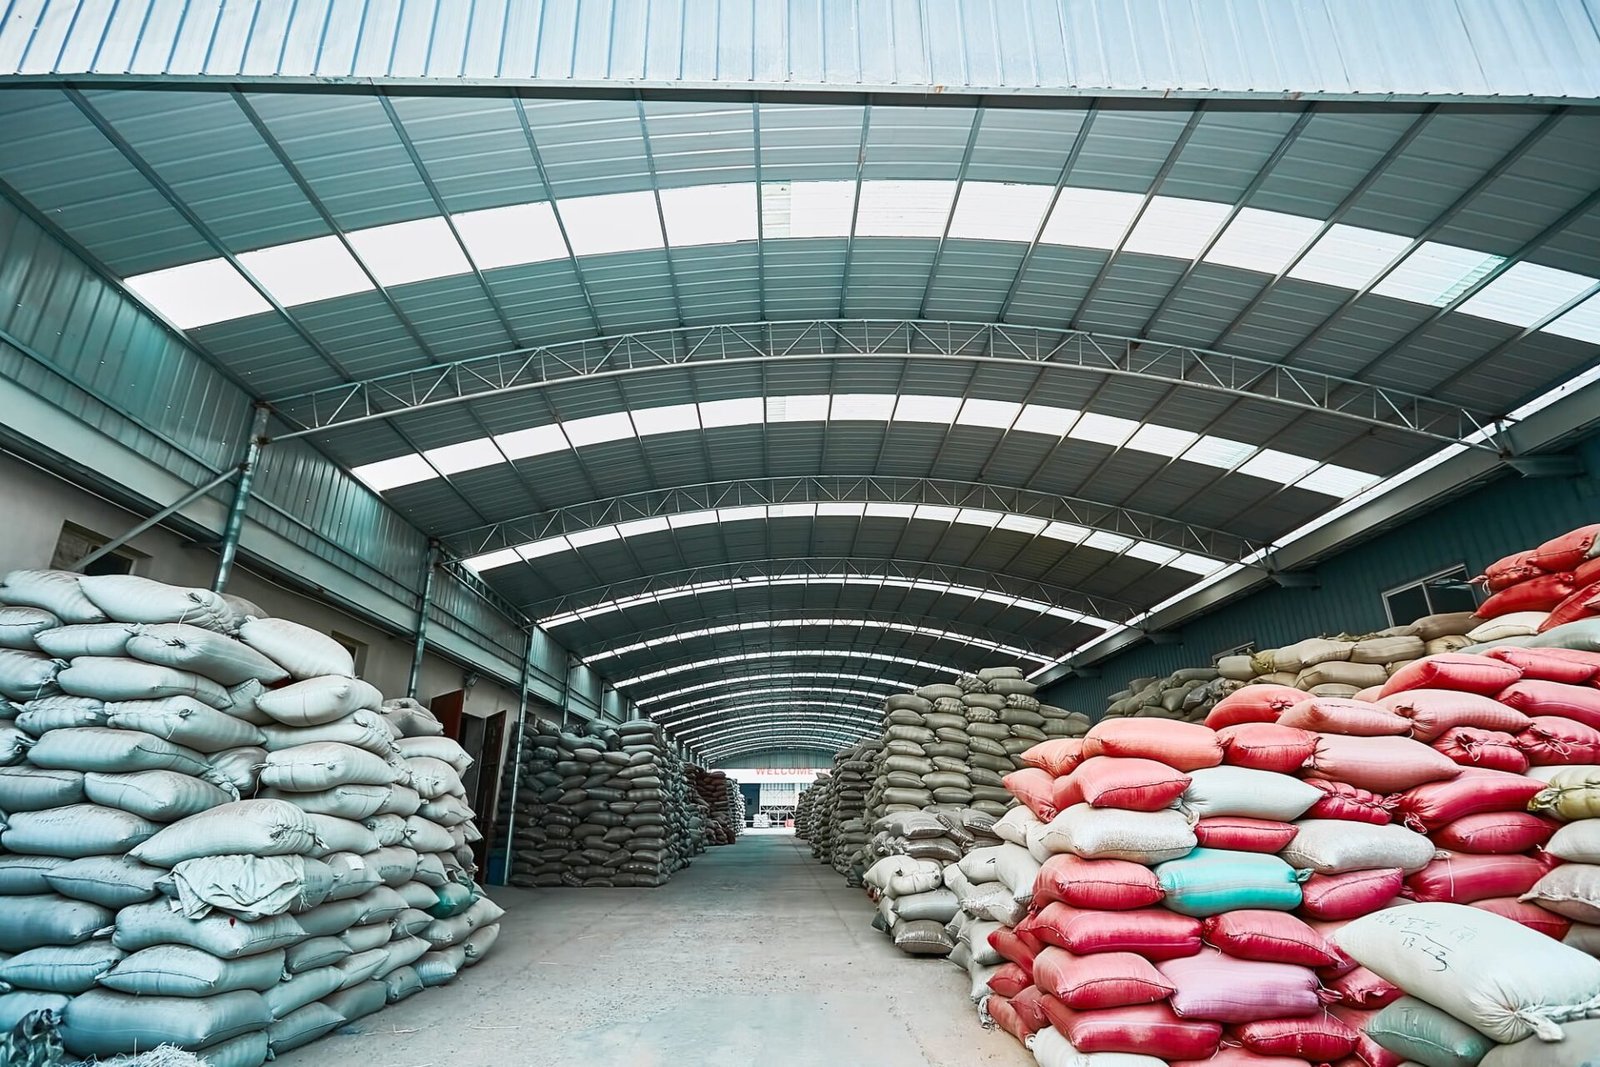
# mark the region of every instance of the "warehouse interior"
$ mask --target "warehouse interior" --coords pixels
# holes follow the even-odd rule
[[[197,1064],[934,1064],[1576,1067],[1600,1052],[1600,820],[1600,645],[1600,14],[1591,0],[1511,5],[1243,0],[728,0],[8,1],[0,15],[0,880],[0,1063],[48,1067],[177,1045]],[[1407,910],[1529,964],[1488,999],[1414,974],[1386,934]],[[1054,910],[1147,922],[1092,948]],[[1280,766],[1251,747],[1245,725],[1306,749]],[[1381,872],[1394,883],[1358,908],[1326,901]],[[1201,986],[1259,990],[1261,1003],[1202,1006]],[[1297,958],[1234,949],[1258,938],[1302,938]],[[1225,905],[1188,899],[1207,877],[1236,886]],[[1330,854],[1367,826],[1376,860]],[[1182,915],[1187,948],[1151,946]]]

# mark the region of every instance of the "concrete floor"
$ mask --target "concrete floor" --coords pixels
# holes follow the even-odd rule
[[[491,957],[448,986],[429,990],[274,1061],[274,1067],[614,1067],[839,1067],[858,1063],[881,1067],[1031,1067],[1034,1059],[1003,1031],[983,1031],[966,993],[966,976],[945,961],[906,957],[869,925],[874,911],[863,893],[811,858],[808,846],[789,835],[760,835],[708,851],[662,889],[490,890],[508,912]]]

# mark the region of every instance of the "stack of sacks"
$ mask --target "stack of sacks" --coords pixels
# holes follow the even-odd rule
[[[1473,641],[1466,635],[1481,621],[1465,612],[1433,615],[1371,634],[1350,637],[1314,638],[1248,655],[1222,656],[1217,665],[1224,677],[1251,684],[1277,685],[1303,690],[1317,696],[1351,697],[1366,689],[1384,686],[1388,678],[1411,662],[1424,656],[1456,651]]]
[[[734,843],[743,827],[743,797],[737,783],[721,771],[709,771],[691,764],[687,769],[693,790],[704,803],[708,814],[706,841],[712,845],[728,845]]]
[[[1491,565],[1474,581],[1485,586],[1491,594],[1475,614],[1486,623],[1471,635],[1477,643],[1515,641],[1578,620],[1600,615],[1600,593],[1600,523],[1570,531],[1527,551],[1508,556]]]
[[[914,955],[947,955],[955,946],[961,927],[946,929],[956,918],[962,902],[946,884],[946,872],[969,853],[1000,843],[993,816],[973,808],[892,813],[873,822],[869,853],[875,859],[863,878],[880,909],[874,925],[888,933],[901,949]],[[964,956],[958,961],[964,968],[968,964]]]
[[[1333,936],[1339,950],[1400,997],[1386,996],[1387,1006],[1368,1014],[1363,1060],[1373,1067],[1394,1067],[1410,1061],[1428,1067],[1577,1067],[1593,1063],[1600,1041],[1600,961],[1497,914],[1450,903],[1419,903],[1386,910],[1351,922]]]
[[[868,737],[844,752],[842,759],[836,759],[833,781],[833,802],[829,817],[828,836],[831,848],[825,860],[854,887],[864,885],[862,880],[867,864],[868,826],[865,814],[871,769],[883,746],[882,739]]]
[[[798,793],[795,817],[795,835],[797,839],[805,841],[810,845],[813,857],[821,859],[823,853],[826,831],[826,813],[832,788],[832,776],[828,771],[819,772],[812,784]]]
[[[1238,688],[1241,683],[1224,677],[1214,668],[1186,668],[1160,679],[1144,678],[1131,680],[1127,688],[1111,695],[1103,718],[1138,717],[1164,718],[1192,722],[1201,721],[1216,701]]]
[[[636,720],[614,727],[598,723],[587,724],[587,735],[564,730],[558,723],[542,718],[529,722],[521,759],[511,875],[512,884],[540,887],[661,886],[688,862],[692,847],[688,834],[691,804],[680,760],[670,751],[659,724]]]

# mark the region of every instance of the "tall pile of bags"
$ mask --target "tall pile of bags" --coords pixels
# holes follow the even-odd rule
[[[721,771],[710,771],[695,765],[687,765],[686,769],[692,789],[706,809],[707,817],[705,838],[709,845],[732,845],[744,827],[744,800],[737,783]]]
[[[493,946],[502,912],[474,883],[470,845],[477,835],[459,776],[472,761],[415,702],[384,703],[377,689],[355,677],[349,653],[330,638],[237,600],[133,577],[22,570],[0,581],[0,810],[0,1030],[41,1009],[59,1014],[65,1049],[78,1056],[109,1056],[168,1043],[197,1051],[215,1067],[251,1067],[423,989],[449,981]]]
[[[1581,527],[1533,548],[1498,560],[1476,579],[1491,594],[1475,614],[1493,626],[1493,635],[1478,635],[1477,641],[1513,641],[1600,614],[1600,524]]]
[[[592,722],[580,734],[546,718],[527,721],[522,739],[509,881],[514,885],[538,887],[654,887],[664,885],[675,872],[688,865],[696,847],[689,831],[693,808],[682,762],[669,745],[660,724],[639,720],[614,725]]]
[[[884,746],[880,738],[869,738],[836,753],[833,773],[824,785],[827,792],[820,805],[822,826],[812,845],[820,861],[826,863],[846,878],[848,886],[861,886],[864,867],[861,861],[869,837],[865,813],[870,773],[875,756]]]

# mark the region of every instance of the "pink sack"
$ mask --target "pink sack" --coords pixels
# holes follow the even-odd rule
[[[1421,741],[1430,742],[1453,728],[1463,726],[1514,733],[1526,727],[1528,719],[1526,715],[1489,696],[1442,689],[1413,689],[1381,698],[1378,703],[1409,720],[1411,737]]]
[[[1169,1061],[1170,1067],[1306,1067],[1306,1061],[1298,1057],[1274,1056],[1264,1055],[1241,1048],[1223,1047],[1212,1057],[1201,1060],[1179,1060]],[[1341,1063],[1333,1067],[1345,1067]]]
[[[1033,983],[1026,969],[1016,963],[1008,962],[1000,967],[989,979],[987,983],[991,991],[1007,997],[1014,997]]]
[[[1054,777],[1060,777],[1070,773],[1083,759],[1083,741],[1078,738],[1055,738],[1037,744],[1023,752],[1019,758],[1027,766],[1041,769]]]
[[[1485,655],[1508,663],[1520,669],[1524,680],[1542,680],[1574,685],[1589,684],[1600,672],[1600,657],[1576,650],[1505,646],[1488,649]]]
[[[1031,1033],[1050,1025],[1044,1013],[1044,1001],[1049,997],[1034,986],[1030,985],[1019,993],[1010,998],[1011,1007],[1017,1014],[1022,1023]]]
[[[1302,886],[1302,903],[1297,912],[1307,918],[1319,920],[1345,920],[1357,918],[1381,909],[1400,893],[1405,883],[1405,873],[1399,869],[1387,868],[1355,871],[1334,875],[1313,874]]]
[[[1219,765],[1222,761],[1222,750],[1213,730],[1201,725],[1167,720],[1123,718],[1102,721],[1091,728],[1084,738],[1084,754],[1089,757],[1098,755],[1156,760],[1182,772]]]
[[[1547,871],[1543,863],[1529,856],[1502,856],[1457,854],[1434,860],[1428,866],[1406,878],[1404,896],[1414,901],[1466,904],[1498,897],[1515,897],[1528,891]]]
[[[1477,618],[1488,620],[1507,614],[1536,611],[1550,612],[1577,590],[1574,573],[1569,572],[1543,574],[1512,585],[1490,596],[1475,612]]]
[[[1441,689],[1492,695],[1520,679],[1520,671],[1505,662],[1481,656],[1457,653],[1444,653],[1415,660],[1396,671],[1382,687],[1382,698],[1413,689]]]
[[[1560,825],[1553,820],[1524,811],[1477,813],[1455,820],[1430,834],[1431,840],[1440,848],[1460,853],[1506,855],[1527,852],[1545,844]]]
[[[1318,977],[1309,967],[1237,959],[1210,948],[1194,956],[1162,962],[1157,967],[1163,977],[1175,987],[1170,1004],[1177,1016],[1237,1024],[1259,1020],[1309,1015],[1322,1009],[1324,1002]]]
[[[1289,708],[1296,704],[1314,698],[1309,692],[1282,685],[1261,684],[1245,686],[1217,702],[1205,718],[1204,725],[1208,728],[1217,730],[1243,723],[1259,722],[1273,723]]]
[[[1391,810],[1396,799],[1342,783],[1319,779],[1308,779],[1307,783],[1323,792],[1324,796],[1303,814],[1302,818],[1335,819],[1379,825],[1386,825],[1392,821]]]
[[[1201,925],[1199,920],[1159,908],[1148,908],[1123,911],[1094,911],[1077,909],[1058,902],[1047,905],[1030,921],[1030,931],[1044,942],[1081,956],[1101,952],[1132,952],[1154,961],[1192,956],[1201,950]]]
[[[1328,982],[1327,987],[1338,995],[1340,1004],[1364,1010],[1375,1010],[1384,1007],[1403,996],[1404,992],[1365,967],[1358,967]]]
[[[1433,747],[1457,764],[1470,769],[1489,769],[1521,775],[1525,773],[1529,766],[1527,757],[1512,734],[1469,727],[1455,727],[1433,741]]]
[[[1025,971],[1031,974],[1038,951],[1011,928],[1002,926],[990,933],[986,939],[992,948],[1006,961],[1018,964]]]
[[[1339,959],[1335,964],[1317,969],[1319,977],[1326,983],[1356,969],[1359,965],[1356,961],[1345,953],[1336,942],[1337,933],[1351,921],[1346,919],[1332,920],[1305,918],[1306,924],[1323,938],[1328,947]]]
[[[1052,799],[1056,779],[1046,771],[1037,768],[1030,767],[1005,775],[1002,781],[1006,789],[1027,807],[1041,822],[1047,822],[1054,818],[1059,812]]]
[[[1545,573],[1533,562],[1534,550],[1525,550],[1502,558],[1489,566],[1479,580],[1492,592],[1496,592]]]
[[[1502,916],[1559,941],[1563,940],[1571,929],[1573,922],[1534,904],[1507,897],[1473,901],[1470,906]]]
[[[1310,776],[1341,782],[1374,792],[1386,794],[1402,792],[1428,782],[1454,778],[1461,772],[1461,768],[1423,743],[1402,737],[1349,737],[1319,733],[1317,749],[1309,764]]]
[[[1191,779],[1165,763],[1145,758],[1098,756],[1087,759],[1067,777],[1054,780],[1053,802],[1058,811],[1084,801],[1094,807],[1150,812],[1169,808],[1191,783]]]
[[[1027,1022],[1013,1006],[1011,1000],[998,994],[991,994],[985,1003],[985,1009],[999,1027],[1020,1042],[1026,1043],[1027,1038],[1036,1031],[1028,1026]]]
[[[1217,739],[1223,748],[1225,765],[1290,774],[1298,772],[1315,752],[1316,736],[1307,731],[1265,722],[1245,722],[1217,730]]]
[[[1562,625],[1592,617],[1598,614],[1596,602],[1600,595],[1600,582],[1584,585],[1578,582],[1574,574],[1575,592],[1564,599],[1551,610],[1538,629],[1540,634]]]
[[[1600,764],[1600,730],[1566,718],[1554,716],[1541,716],[1532,719],[1529,726],[1517,735],[1517,741],[1532,766]]]
[[[1033,892],[1034,906],[1040,908],[1052,902],[1060,901],[1074,908],[1090,910],[1128,910],[1150,906],[1160,902],[1164,893],[1157,877],[1149,867],[1129,861],[1116,859],[1089,860],[1070,854],[1052,855],[1043,865],[1035,881]]]
[[[1426,833],[1466,816],[1486,812],[1526,810],[1528,802],[1544,787],[1544,783],[1532,778],[1500,771],[1467,769],[1451,781],[1428,783],[1407,791],[1399,797],[1395,807],[1397,815],[1408,828]]]
[[[1080,1053],[1108,1052],[1137,1053],[1169,1061],[1185,1059],[1208,1058],[1215,1053],[1220,1043],[1222,1028],[1220,1024],[1200,1020],[1180,1018],[1164,1003],[1081,1012],[1068,1007],[1047,994],[1043,1002],[1046,1016],[1052,1026]]]
[[[1047,947],[1038,957],[1034,966],[1034,984],[1046,993],[1055,997],[1068,1007],[1081,1010],[1112,1008],[1167,1000],[1174,988],[1147,959],[1132,953],[1120,952],[1075,956],[1058,947]]]
[[[1219,816],[1200,819],[1193,828],[1199,846],[1222,850],[1276,854],[1289,845],[1298,831],[1292,823],[1245,817]]]
[[[1548,540],[1533,549],[1530,555],[1530,561],[1544,571],[1551,572],[1569,571],[1577,567],[1590,557],[1597,537],[1600,533],[1600,524],[1590,524],[1578,528]]]
[[[1600,690],[1589,686],[1565,684],[1551,681],[1523,679],[1499,693],[1499,700],[1530,718],[1552,716],[1568,719],[1593,728],[1600,728]],[[1511,732],[1518,732],[1505,727],[1493,727]],[[1525,728],[1529,723],[1525,719],[1520,728]]]
[[[1235,1027],[1231,1035],[1251,1051],[1272,1055],[1286,1055],[1317,1063],[1328,1063],[1350,1054],[1355,1048],[1359,1032],[1330,1013],[1324,1012],[1310,1017],[1262,1020]]]
[[[1352,736],[1397,736],[1409,733],[1413,725],[1407,718],[1382,705],[1341,698],[1319,697],[1294,705],[1281,716],[1278,725],[1314,732]]]
[[[1235,958],[1267,962],[1293,964],[1316,969],[1339,964],[1340,956],[1322,936],[1298,918],[1281,912],[1255,909],[1242,909],[1203,919],[1202,926],[1205,943]]]

